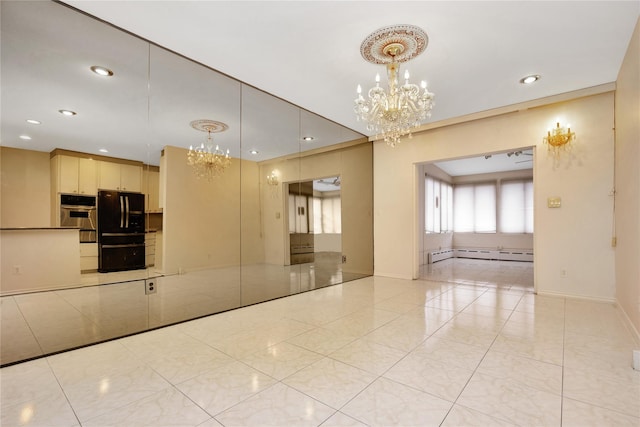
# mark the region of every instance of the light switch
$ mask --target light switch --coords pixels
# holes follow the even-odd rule
[[[547,202],[548,208],[560,208],[561,206],[561,198],[559,197],[548,197]]]

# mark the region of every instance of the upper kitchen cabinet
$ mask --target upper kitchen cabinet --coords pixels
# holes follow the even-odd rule
[[[99,167],[99,171],[98,188],[103,189],[136,192],[142,192],[142,165],[123,163],[118,163],[101,161]]]
[[[97,161],[91,159],[65,155],[54,155],[51,159],[51,180],[54,193],[65,193],[93,195],[97,194]]]
[[[160,190],[159,191],[160,183],[160,178],[159,167],[151,166],[146,165],[143,170],[143,191],[147,196],[145,199],[145,212],[152,212],[156,213],[160,211],[160,202],[159,198]]]

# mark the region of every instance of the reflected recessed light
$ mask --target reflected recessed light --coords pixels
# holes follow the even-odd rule
[[[101,66],[91,66],[90,68],[94,73],[99,75],[102,76],[109,77],[114,75],[113,71]]]
[[[531,84],[539,80],[542,77],[539,75],[528,75],[519,80],[521,84]]]
[[[41,122],[37,120],[33,119],[27,119],[26,122],[30,124],[37,125],[41,124]]]
[[[98,150],[100,151],[98,152],[104,153],[108,153],[108,150],[103,148],[102,148]]]
[[[253,155],[255,155],[259,153],[257,150],[253,149],[254,150],[250,150],[249,153]]]
[[[306,136],[302,138],[303,140],[308,142],[313,140],[315,139],[311,136]]]
[[[19,138],[25,140],[31,140],[32,138],[30,136],[26,135],[20,135]]]
[[[60,113],[66,116],[75,116],[77,113],[71,110],[66,110],[62,109],[64,110],[58,110]]]

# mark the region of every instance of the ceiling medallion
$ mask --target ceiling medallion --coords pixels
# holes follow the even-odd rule
[[[205,119],[195,120],[190,122],[190,126],[195,129],[200,131],[214,133],[222,132],[228,130],[228,125],[222,122]]]
[[[388,64],[394,61],[400,63],[405,62],[421,54],[426,48],[428,44],[428,36],[421,28],[410,25],[395,25],[382,28],[369,35],[363,42],[360,49],[362,56],[369,62],[376,64]]]
[[[362,87],[358,85],[354,109],[358,121],[367,122],[367,130],[375,132],[377,138],[383,139],[387,144],[393,147],[400,142],[400,138],[406,135],[410,138],[412,129],[417,128],[423,120],[431,116],[434,95],[428,91],[426,82],[422,81],[420,86],[409,83],[409,71],[404,72],[404,84],[400,84],[399,79],[400,63],[406,62],[422,53],[428,44],[428,37],[422,29],[411,25],[397,25],[382,28],[369,35],[361,45],[360,51],[364,59],[371,63],[386,65],[387,70],[388,90],[380,86],[380,74],[376,75],[376,85],[369,90],[365,99],[362,94]]]
[[[192,167],[194,172],[198,178],[205,178],[210,181],[214,178],[220,176],[231,164],[228,148],[226,153],[216,145],[214,149],[212,133],[218,133],[228,130],[228,125],[219,121],[206,120],[195,120],[190,122],[190,126],[198,131],[207,132],[207,140],[199,146],[194,147],[190,145],[187,157],[187,164]]]

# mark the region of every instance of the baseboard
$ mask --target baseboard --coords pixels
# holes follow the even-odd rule
[[[539,290],[535,294],[543,296],[549,296],[567,298],[590,301],[593,302],[605,303],[616,304],[615,298],[607,298],[591,296],[581,295],[569,294],[558,292]]]
[[[400,275],[393,273],[388,273],[376,271],[375,270],[373,276],[376,277],[382,277],[398,279],[409,280],[415,280],[413,277],[409,276]]]
[[[617,308],[621,314],[626,327],[627,327],[634,339],[636,347],[640,349],[640,333],[618,301],[617,302],[617,298],[615,302]]]

